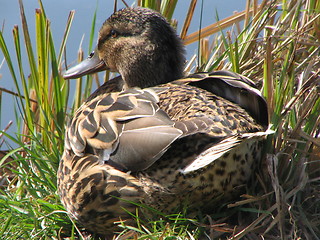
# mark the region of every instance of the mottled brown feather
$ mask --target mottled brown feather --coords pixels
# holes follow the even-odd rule
[[[254,168],[260,159],[263,140],[270,132],[266,131],[268,126],[268,115],[266,102],[251,80],[243,76],[227,71],[219,71],[211,73],[199,73],[183,78],[184,49],[174,30],[160,14],[149,9],[137,8],[127,8],[114,13],[103,25],[99,33],[97,50],[82,63],[66,72],[65,78],[74,78],[107,68],[119,72],[121,76],[106,82],[93,93],[75,113],[66,128],[65,147],[58,171],[58,191],[63,204],[70,215],[89,230],[105,235],[112,235],[117,229],[116,222],[121,220],[134,225],[131,215],[138,211],[149,212],[138,206],[142,203],[165,213],[172,213],[180,210],[186,203],[190,212],[199,208],[214,209],[217,197],[222,196],[226,199],[237,194],[242,185],[246,184]]]

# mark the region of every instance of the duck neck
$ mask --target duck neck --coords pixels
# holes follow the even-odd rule
[[[131,69],[130,73],[128,70],[120,71],[120,73],[128,88],[136,87],[143,88],[151,87],[167,83],[183,77],[183,73],[182,69],[174,69],[169,65],[154,65],[146,63],[143,68],[140,63],[136,67],[133,65],[131,66],[135,69]]]
[[[155,86],[173,81],[182,77],[183,77],[183,71],[185,60],[184,53],[184,49],[180,41],[177,41],[176,44],[165,45],[166,47],[155,44],[149,43],[138,46],[131,50],[133,54],[130,54],[130,50],[126,52],[122,59],[126,59],[126,61],[119,62],[118,67],[119,72],[126,83],[127,87],[138,87],[143,88]]]

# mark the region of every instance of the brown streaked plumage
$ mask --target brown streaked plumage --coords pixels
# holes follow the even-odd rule
[[[65,148],[58,172],[58,190],[62,202],[70,215],[89,230],[105,235],[112,234],[117,228],[116,222],[120,220],[131,223],[130,211],[133,215],[141,202],[166,213],[177,211],[186,203],[190,210],[207,206],[219,195],[227,196],[235,194],[238,187],[246,183],[251,174],[254,163],[260,160],[262,141],[267,134],[268,119],[267,106],[261,94],[250,80],[240,75],[226,71],[219,71],[211,73],[199,73],[183,78],[184,48],[176,33],[160,14],[148,9],[138,8],[126,8],[115,13],[104,23],[100,31],[97,49],[88,59],[67,71],[64,78],[73,78],[106,69],[119,72],[121,76],[107,82],[96,90],[75,113],[66,128]]]

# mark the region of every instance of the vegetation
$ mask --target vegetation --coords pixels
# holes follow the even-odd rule
[[[234,239],[319,239],[320,231],[320,82],[319,74],[320,70],[320,2],[312,0],[283,0],[263,1],[259,6],[256,1],[248,0],[246,10],[219,21],[196,32],[189,34],[187,30],[193,15],[194,6],[197,1],[192,0],[180,35],[186,45],[198,41],[199,55],[192,57],[186,67],[186,72],[228,69],[242,74],[254,80],[261,88],[267,100],[270,111],[271,127],[276,133],[269,137],[266,148],[266,155],[246,194],[240,200],[230,203],[213,215],[192,219],[182,214],[164,217],[151,223],[144,223],[138,219],[138,227],[123,226],[124,230],[119,239],[196,239],[207,236],[211,238]],[[10,70],[16,89],[15,94],[1,87],[1,91],[16,95],[16,120],[20,134],[12,136],[2,132],[0,137],[13,142],[19,147],[3,152],[0,161],[0,236],[4,239],[60,239],[66,237],[73,239],[94,238],[80,229],[70,220],[60,202],[56,192],[56,172],[63,147],[64,125],[69,116],[90,93],[94,79],[98,84],[102,82],[97,75],[77,80],[76,87],[72,90],[60,74],[64,67],[63,54],[74,14],[71,11],[59,49],[55,49],[49,23],[40,0],[38,9],[35,14],[36,42],[34,49],[31,42],[22,2],[19,0],[22,20],[21,28],[15,26],[13,30],[13,39],[16,49],[8,49],[5,39],[0,31],[0,47]],[[136,4],[160,10],[173,24],[177,23],[171,19],[175,8],[175,1],[141,1]],[[30,71],[25,71],[21,56],[23,51],[27,52]],[[13,64],[13,59],[17,59],[18,65]],[[94,26],[90,37],[93,39]],[[76,98],[70,100],[72,93]],[[96,25],[94,17],[92,26]]]

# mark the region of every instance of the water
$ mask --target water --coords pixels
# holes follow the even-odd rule
[[[47,17],[51,20],[51,28],[53,35],[57,50],[62,39],[69,12],[75,9],[75,16],[69,36],[67,44],[67,59],[69,64],[77,58],[77,52],[83,36],[83,42],[82,47],[85,53],[88,52],[87,46],[88,46],[91,24],[95,9],[97,8],[97,15],[96,26],[97,32],[107,17],[111,15],[113,11],[113,1],[110,0],[97,2],[85,0],[62,0],[48,1],[42,0]],[[5,39],[12,57],[15,58],[15,54],[12,33],[13,26],[18,24],[20,31],[22,37],[20,14],[18,0],[0,0],[0,19],[1,27]],[[220,20],[230,15],[235,11],[241,11],[245,9],[246,0],[226,0],[222,1],[216,0],[204,0],[203,5],[203,10],[202,27],[206,26],[217,21],[216,13],[218,12]],[[2,101],[2,109],[0,109],[0,129],[3,130],[11,120],[13,124],[6,133],[13,134],[18,132],[15,122],[16,118],[14,113],[15,99],[12,95],[3,92]],[[35,43],[34,35],[35,9],[39,7],[37,0],[27,0],[23,1],[32,42]],[[0,52],[0,87],[16,92],[10,73],[5,62],[1,51]],[[178,26],[177,31],[179,34],[188,9],[189,1],[180,0],[177,5],[177,9],[173,18],[178,19]],[[188,33],[196,32],[199,28],[201,1],[198,1],[197,7],[191,24]],[[193,44],[187,47],[187,59],[196,52],[197,44]],[[24,67],[26,73],[29,71],[26,56],[24,53],[24,58],[26,64]],[[125,6],[119,0],[118,2],[119,9]],[[128,5],[133,5],[134,1],[127,0]],[[7,149],[7,146],[1,145],[0,149]]]

